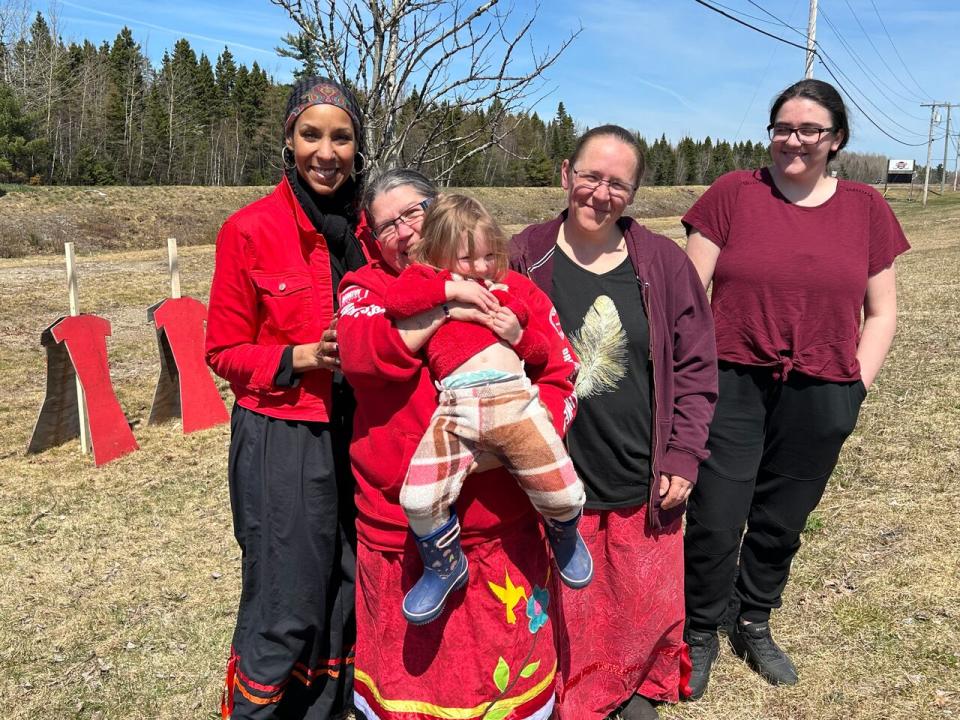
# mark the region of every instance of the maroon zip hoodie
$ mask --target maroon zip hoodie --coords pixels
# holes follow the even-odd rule
[[[617,222],[625,237],[628,253],[639,284],[650,327],[650,355],[653,371],[652,474],[648,515],[653,528],[668,526],[683,514],[684,505],[663,511],[658,490],[660,473],[681,476],[696,483],[699,463],[708,456],[705,446],[717,396],[716,345],[712,315],[707,298],[695,269],[682,250],[669,238],[651,232],[630,218],[624,217]],[[548,296],[552,296],[553,274],[553,257],[560,228],[567,215],[565,211],[552,221],[527,227],[510,241],[511,268],[530,277]]]

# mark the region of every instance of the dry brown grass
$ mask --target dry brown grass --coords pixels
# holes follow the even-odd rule
[[[102,315],[114,323],[109,345],[113,376],[120,401],[133,423],[142,450],[98,470],[70,444],[33,457],[23,455],[43,394],[44,360],[38,336],[65,308],[64,275],[60,256],[0,260],[0,475],[0,693],[7,718],[213,718],[239,589],[239,553],[232,536],[225,473],[228,432],[225,427],[182,437],[177,425],[144,426],[158,368],[154,339],[144,308],[166,295],[164,231],[146,227],[141,236],[157,238],[154,250],[97,253],[79,259],[82,309]],[[914,249],[899,261],[901,329],[888,364],[870,395],[825,498],[811,522],[782,609],[774,618],[778,636],[800,666],[801,685],[787,689],[767,686],[724,648],[705,700],[661,711],[664,717],[679,719],[960,718],[960,422],[960,243],[960,196],[947,196],[923,210],[914,203],[895,202]],[[182,248],[183,292],[205,300],[212,266],[212,246]],[[647,224],[678,239],[681,233],[676,210]],[[516,202],[516,191],[478,191],[496,210]],[[541,218],[534,209],[556,202],[548,192],[524,198],[532,220]],[[133,205],[141,191],[123,190]],[[505,224],[524,222],[526,218],[506,215]]]
[[[167,237],[176,237],[181,246],[212,243],[223,220],[237,208],[269,192],[268,187],[109,187],[50,187],[24,188],[0,198],[0,257],[18,257],[42,253],[60,253],[65,241],[74,241],[78,255],[97,251],[148,248],[164,242]]]
[[[12,191],[0,198],[0,258],[62,252],[64,241],[74,241],[76,252],[82,255],[104,250],[148,249],[163,243],[167,237],[176,237],[181,246],[212,243],[223,220],[237,208],[269,192],[269,187],[218,188],[214,187],[31,187],[5,186]],[[485,203],[503,225],[514,226],[549,219],[563,208],[563,192],[558,188],[477,188],[468,190]],[[705,188],[640,188],[631,210],[638,218],[681,214]]]

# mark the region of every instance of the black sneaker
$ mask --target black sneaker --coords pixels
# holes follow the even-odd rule
[[[706,691],[712,665],[719,653],[719,644],[716,632],[698,631],[688,627],[684,632],[684,640],[688,646],[692,668],[690,682],[691,695],[685,699],[691,701],[699,700]]]
[[[768,622],[744,624],[737,622],[730,640],[735,653],[746,660],[749,665],[769,682],[775,685],[795,685],[798,681],[798,675],[795,667],[789,657],[773,640]]]

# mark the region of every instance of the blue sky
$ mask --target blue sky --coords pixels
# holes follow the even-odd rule
[[[549,93],[535,108],[547,120],[561,100],[578,123],[590,125],[612,122],[635,128],[651,139],[664,133],[674,141],[685,135],[740,140],[764,138],[769,103],[779,91],[803,75],[804,53],[739,25],[689,0],[605,0],[589,4],[575,0],[556,0],[542,4],[532,39],[537,51],[556,46],[569,31],[583,25],[579,37],[547,74]],[[906,147],[885,136],[863,113],[850,106],[853,128],[850,149],[924,161],[930,110],[919,105],[931,100],[960,102],[960,0],[822,0],[816,36],[841,81],[869,116],[891,136],[923,147]],[[215,59],[225,44],[244,63],[256,61],[278,80],[288,80],[294,64],[273,52],[282,35],[295,29],[283,11],[266,0],[123,0],[59,0],[56,5],[61,35],[67,40],[111,40],[125,23],[155,63],[178,37],[187,37],[195,49]],[[742,20],[804,45],[808,0],[719,0],[713,3],[754,17]],[[802,32],[778,26],[756,4]],[[517,0],[512,4],[519,15],[530,11],[533,3]],[[893,39],[909,73],[894,52],[875,9]],[[817,62],[814,77],[832,80],[824,67]],[[942,141],[934,149],[934,164],[942,157]],[[34,2],[34,8],[48,14],[49,4]],[[960,108],[955,109],[954,128],[960,129]],[[943,136],[943,122],[934,135]]]

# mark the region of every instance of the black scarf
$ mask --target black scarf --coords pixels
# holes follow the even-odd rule
[[[346,272],[357,270],[367,262],[355,234],[358,219],[355,200],[358,189],[355,179],[349,178],[333,195],[318,195],[293,167],[284,170],[295,197],[316,230],[323,235],[329,250],[333,286],[334,306],[337,307],[337,291],[339,284]]]

